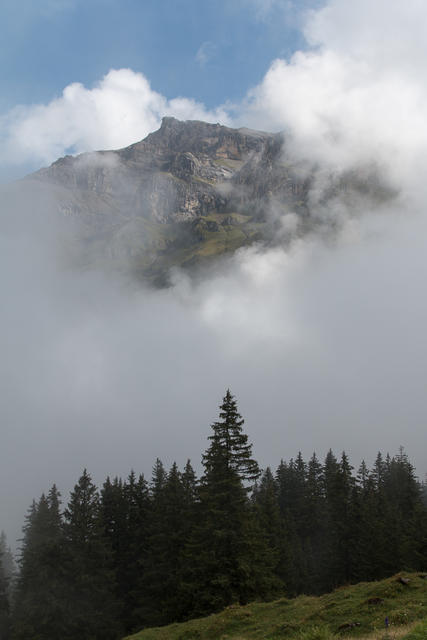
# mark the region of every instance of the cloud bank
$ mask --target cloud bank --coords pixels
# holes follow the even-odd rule
[[[0,120],[4,162],[8,153],[17,163],[29,158],[47,162],[68,151],[121,147],[139,139],[157,127],[162,114],[286,132],[288,160],[322,168],[326,174],[373,164],[400,195],[379,207],[362,200],[355,207],[338,200],[321,211],[321,191],[312,190],[313,211],[341,218],[340,232],[328,243],[314,235],[296,239],[288,249],[256,246],[238,252],[230,261],[198,284],[177,271],[172,289],[159,292],[136,289],[98,273],[68,273],[58,270],[50,242],[36,243],[32,233],[11,232],[2,237],[0,280],[5,299],[0,344],[3,356],[2,384],[6,399],[2,406],[3,437],[0,491],[13,532],[21,521],[24,507],[55,481],[66,490],[86,465],[99,482],[108,474],[126,474],[131,467],[148,472],[156,456],[183,464],[188,455],[197,464],[222,395],[228,386],[235,392],[261,465],[275,464],[301,450],[307,458],[315,450],[322,456],[329,447],[348,450],[355,462],[366,456],[371,463],[378,449],[394,453],[402,443],[422,474],[427,468],[424,446],[427,369],[427,303],[423,288],[427,273],[427,221],[425,217],[427,129],[426,49],[422,29],[427,17],[427,9],[422,2],[378,2],[334,0],[308,15],[304,28],[309,48],[288,60],[275,60],[259,85],[251,90],[242,104],[217,108],[213,113],[186,97],[169,100],[153,91],[144,75],[128,70],[110,71],[93,90],[74,83],[49,104],[18,108]],[[19,487],[19,496],[9,497],[9,486]]]
[[[400,3],[379,1],[374,7],[364,0],[355,4],[345,0],[334,0],[320,10],[309,12],[304,32],[310,48],[306,51],[295,53],[290,61],[280,60],[274,61],[262,82],[249,93],[240,116],[253,125],[285,130],[292,141],[294,153],[339,168],[345,168],[375,160],[392,172],[393,180],[399,181],[403,171],[406,179],[424,159],[427,140],[426,118],[427,88],[423,80],[426,69],[427,49],[421,28],[427,17],[427,8],[420,2]]]

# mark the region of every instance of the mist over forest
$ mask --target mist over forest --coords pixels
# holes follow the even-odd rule
[[[282,460],[310,460],[314,450],[323,462],[330,448],[340,457],[344,450],[357,470],[362,458],[372,470],[379,451],[402,463],[418,492],[427,471],[425,440],[427,360],[426,235],[427,108],[425,22],[427,15],[422,3],[379,2],[332,0],[307,6],[297,22],[305,45],[277,57],[239,100],[223,98],[208,104],[195,97],[160,92],[141,71],[119,65],[104,70],[91,85],[68,78],[54,97],[3,110],[0,114],[0,185],[1,403],[0,528],[15,551],[29,505],[54,485],[66,497],[84,468],[98,487],[109,477],[127,478],[132,469],[149,479],[153,462],[160,458],[169,471],[175,461],[182,470],[189,458],[198,477],[203,473],[202,452],[225,388],[235,394],[259,468],[278,469]],[[201,156],[197,145],[176,149],[181,162],[165,170],[160,162],[174,142],[174,130],[204,131]],[[271,25],[272,16],[290,17],[282,2],[245,1],[258,25]],[[175,260],[197,238],[198,260],[215,232],[223,239],[209,261]],[[196,52],[201,68],[219,53],[208,42]],[[157,176],[135,189],[133,178],[142,165]],[[213,145],[210,126],[230,140],[228,148]],[[148,277],[152,254],[162,265],[161,277]],[[210,212],[191,217],[198,197]],[[154,215],[128,213],[136,201]],[[173,131],[160,143],[163,126]],[[175,231],[187,214],[182,234]],[[235,135],[242,146],[234,150]],[[335,580],[323,577],[329,588]]]
[[[142,74],[127,70],[111,71],[94,90],[72,84],[53,103],[10,113],[4,129],[5,153],[40,164],[52,161],[68,149],[115,148],[136,140],[157,127],[162,114],[219,121],[229,125],[284,132],[286,143],[283,163],[293,163],[314,176],[307,198],[318,230],[301,236],[293,208],[284,211],[269,200],[267,215],[279,218],[277,242],[244,247],[197,279],[175,268],[169,288],[156,290],[92,265],[90,269],[69,269],[61,218],[45,214],[51,195],[45,192],[42,210],[35,211],[30,190],[20,189],[17,201],[6,191],[1,241],[2,319],[3,456],[1,492],[5,513],[2,525],[14,541],[28,502],[54,481],[68,489],[74,480],[76,466],[89,468],[98,480],[108,473],[125,474],[129,468],[146,469],[158,454],[168,462],[190,456],[197,466],[206,427],[215,415],[218,396],[227,385],[237,394],[261,465],[300,450],[307,456],[314,450],[325,453],[325,442],[360,459],[369,451],[395,451],[404,444],[422,478],[427,467],[422,445],[425,414],[426,345],[424,330],[427,309],[422,290],[425,272],[425,135],[422,43],[416,30],[407,36],[405,54],[380,55],[375,30],[381,28],[382,42],[391,40],[400,8],[380,23],[365,4],[333,3],[309,15],[303,31],[312,47],[273,63],[262,82],[237,106],[210,111],[190,100],[168,101],[155,94]],[[372,168],[394,196],[378,203],[368,197],[324,199],[331,177]],[[122,128],[109,119],[122,106],[133,114]],[[422,8],[407,9],[414,26]],[[91,104],[99,115],[95,129],[81,124],[94,122]],[[369,28],[353,30],[352,23],[365,24],[369,12]],[[283,229],[288,242],[281,244]]]

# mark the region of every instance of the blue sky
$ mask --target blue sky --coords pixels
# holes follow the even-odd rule
[[[321,2],[298,0],[295,7],[291,2],[279,0],[90,0],[3,0],[0,12],[1,94],[0,107],[3,112],[17,105],[49,101],[70,83],[78,81],[89,87],[112,68],[128,67],[146,74],[154,89],[167,97],[180,95],[191,96],[211,108],[227,100],[240,100],[249,88],[259,82],[273,59],[277,57],[288,58],[295,50],[306,46],[301,31],[301,13]]]

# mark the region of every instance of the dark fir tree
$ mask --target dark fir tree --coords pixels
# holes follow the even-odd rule
[[[272,594],[284,591],[283,577],[288,574],[289,559],[290,549],[288,535],[281,516],[278,500],[278,489],[276,481],[269,466],[263,473],[254,490],[252,498],[255,508],[256,517],[260,528],[267,551],[265,557],[274,574],[270,590]]]
[[[0,640],[8,640],[10,636],[10,612],[9,589],[10,577],[8,577],[7,568],[7,556],[8,552],[5,535],[2,531],[0,539]]]
[[[259,475],[258,465],[252,456],[252,448],[242,428],[244,422],[238,411],[234,398],[228,390],[220,408],[220,420],[213,424],[209,447],[203,456],[204,473],[200,485],[199,526],[196,531],[193,549],[194,568],[193,579],[193,590],[194,596],[193,613],[198,614],[219,610],[233,602],[244,603],[254,598],[268,595],[272,579],[272,570],[266,559],[266,553],[248,495],[252,485]]]
[[[66,637],[69,622],[68,611],[68,596],[64,571],[65,558],[64,551],[64,541],[60,510],[60,496],[54,485],[47,496],[42,495],[38,503],[33,503],[29,513],[24,531],[23,543],[20,560],[20,570],[16,589],[13,621],[13,638],[17,640],[26,640],[30,638],[49,640]]]
[[[276,472],[276,479],[278,490],[278,501],[281,513],[283,533],[282,553],[280,563],[280,577],[285,582],[287,594],[291,596],[300,592],[305,581],[306,575],[306,558],[303,547],[303,540],[299,533],[304,521],[304,515],[300,508],[304,508],[304,496],[305,492],[304,479],[305,473],[302,458],[300,454],[298,466],[292,458],[288,464],[282,460]]]
[[[148,538],[149,556],[145,576],[145,590],[146,624],[150,626],[166,624],[175,620],[182,620],[186,616],[188,608],[187,591],[184,585],[185,553],[191,532],[188,519],[193,491],[191,466],[187,465],[185,482],[175,462],[167,475],[163,476],[163,467],[155,466],[152,486],[152,515],[149,540]],[[159,471],[162,479],[159,483]]]
[[[152,508],[149,492],[148,484],[142,474],[137,478],[133,470],[124,484],[124,496],[126,504],[126,527],[122,544],[121,566],[119,567],[118,578],[123,605],[122,610],[122,623],[127,633],[141,628],[145,622],[143,601],[145,596],[144,591],[144,579],[149,559],[149,536]]]
[[[72,640],[113,640],[119,636],[119,608],[115,595],[112,550],[108,539],[105,535],[101,515],[99,493],[85,469],[70,496],[70,501],[65,512],[65,534],[67,550],[67,577],[69,584],[69,602],[71,611],[70,622],[66,632],[61,637]]]
[[[3,530],[0,534],[0,561],[1,565],[7,584],[7,591],[9,602],[11,601],[13,589],[14,581],[16,577],[16,566],[13,554],[10,547],[7,542],[7,538],[5,533]]]
[[[395,532],[395,552],[394,559],[396,571],[402,568],[417,570],[425,568],[419,549],[425,549],[426,526],[425,513],[423,506],[421,488],[415,476],[414,469],[402,447],[401,447],[398,454],[391,459],[387,457],[384,484],[384,490],[388,507],[388,524]]]
[[[296,575],[294,577],[294,593],[299,593],[304,590],[304,586],[307,582],[308,578],[308,563],[310,555],[309,550],[309,535],[311,532],[310,519],[310,515],[307,510],[308,505],[307,496],[307,466],[300,451],[295,460],[291,460],[289,464],[288,475],[288,508],[289,520],[288,527],[293,538],[294,571]]]
[[[307,571],[310,588],[304,590],[314,593],[318,593],[318,586],[320,579],[322,551],[325,534],[324,503],[324,485],[323,468],[314,452],[307,465],[306,496],[307,503],[305,511],[308,522],[307,530],[306,553]]]
[[[103,485],[101,492],[100,509],[101,520],[103,528],[103,533],[110,549],[112,553],[112,564],[111,568],[114,573],[115,595],[117,602],[121,604],[121,610],[123,615],[124,604],[128,588],[127,578],[125,569],[127,550],[127,505],[122,480],[116,477],[112,482],[108,477]]]
[[[268,546],[278,558],[282,535],[280,511],[278,500],[278,489],[276,481],[269,467],[268,467],[262,474],[254,489],[252,499],[256,507],[256,512],[259,523],[263,532],[264,537],[267,542]]]
[[[339,465],[339,488],[335,497],[336,521],[335,525],[338,533],[338,538],[337,555],[339,559],[341,571],[341,576],[338,577],[338,584],[349,583],[352,579],[354,568],[355,535],[357,530],[358,515],[354,500],[357,494],[355,487],[355,482],[352,472],[353,468],[349,462],[348,456],[343,451]]]

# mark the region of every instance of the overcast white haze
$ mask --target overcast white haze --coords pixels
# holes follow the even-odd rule
[[[169,466],[175,458],[181,467],[189,456],[198,471],[209,430],[227,386],[235,394],[258,460],[265,467],[296,455],[300,449],[307,459],[315,450],[322,459],[330,446],[338,455],[345,449],[356,466],[365,457],[370,465],[378,450],[394,454],[402,444],[422,477],[427,470],[425,427],[427,412],[427,206],[427,74],[427,3],[416,0],[334,0],[300,17],[308,47],[289,58],[273,60],[261,82],[249,90],[244,100],[209,109],[189,96],[170,99],[153,90],[141,70],[112,69],[91,88],[73,81],[48,103],[20,105],[0,115],[0,166],[44,166],[66,153],[125,147],[157,129],[164,114],[286,133],[290,158],[319,164],[327,172],[374,164],[399,195],[378,209],[360,202],[354,209],[337,202],[326,210],[318,205],[316,215],[339,218],[342,230],[332,243],[313,235],[284,249],[253,247],[239,251],[228,265],[196,284],[177,271],[172,289],[155,292],[129,286],[100,273],[64,273],[57,260],[55,229],[42,225],[6,226],[0,238],[0,276],[2,296],[0,343],[2,362],[0,525],[13,543],[29,503],[56,482],[65,497],[85,466],[99,484],[109,475],[126,476],[132,468],[149,476],[157,455]],[[262,21],[281,3],[251,0]],[[208,42],[198,57],[204,65],[216,46]],[[322,171],[312,197],[315,206],[322,188]]]

